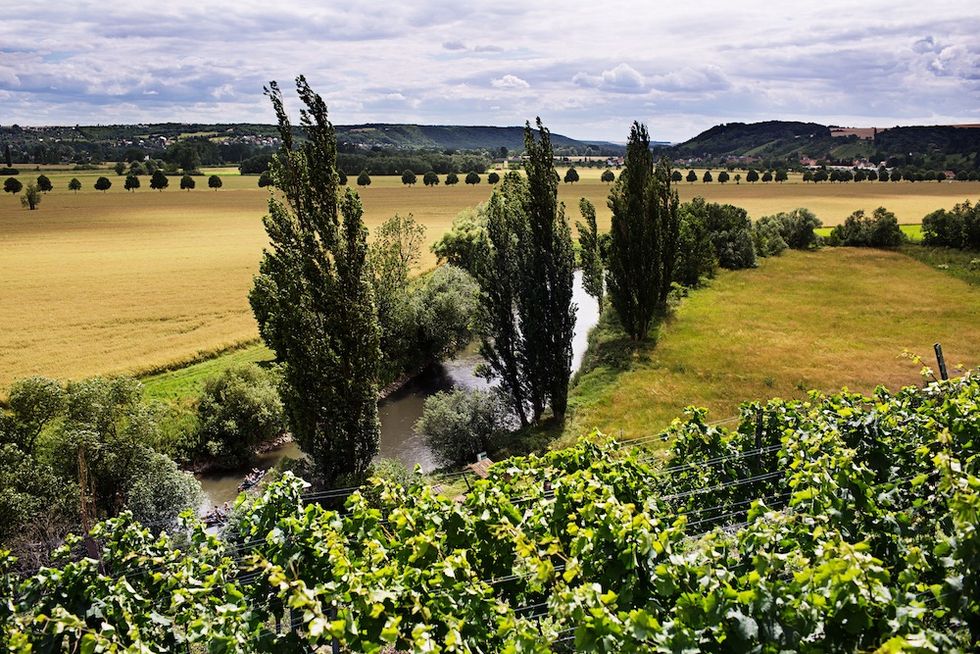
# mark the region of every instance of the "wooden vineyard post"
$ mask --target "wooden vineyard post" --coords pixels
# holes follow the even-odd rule
[[[934,345],[934,349],[939,369],[941,380],[948,380],[948,374],[941,344],[937,342]]]

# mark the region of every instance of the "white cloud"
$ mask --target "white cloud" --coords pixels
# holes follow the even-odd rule
[[[491,81],[491,86],[500,89],[525,89],[530,87],[529,83],[523,79],[511,74],[507,74]]]
[[[300,72],[325,96],[335,122],[422,122],[446,124],[521,124],[539,114],[556,134],[623,141],[634,118],[648,122],[655,139],[681,140],[719,122],[788,118],[861,125],[980,121],[980,19],[973,0],[946,0],[940,12],[886,0],[825,0],[775,12],[767,4],[704,0],[699,4],[651,4],[642,0],[539,0],[531,5],[521,0],[465,3],[448,10],[444,0],[425,0],[389,6],[383,14],[355,4],[318,3],[313,0],[279,0],[272,15],[260,0],[219,1],[217,11],[194,0],[174,0],[151,9],[139,3],[113,3],[109,12],[99,0],[21,0],[16,11],[0,21],[0,123],[57,124],[169,121],[273,121],[272,109],[262,96],[262,86],[276,78],[286,90]]]
[[[581,72],[576,74],[572,79],[573,83],[585,87],[596,88],[609,91],[629,93],[637,93],[645,90],[646,84],[643,75],[631,66],[625,63],[621,63],[611,69],[604,70],[598,75]]]

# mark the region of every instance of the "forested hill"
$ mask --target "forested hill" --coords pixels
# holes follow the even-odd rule
[[[831,163],[849,163],[856,159],[867,159],[878,164],[926,166],[936,168],[980,168],[980,128],[949,126],[918,126],[852,130],[807,122],[783,121],[766,121],[755,123],[728,123],[713,127],[687,141],[664,149],[665,153],[676,160],[695,159],[714,161],[739,158],[775,161],[780,160],[790,164],[804,158]]]
[[[21,127],[16,125],[0,125],[0,144],[10,146],[14,160],[36,163],[53,163],[73,160],[82,155],[95,155],[111,161],[128,148],[140,150],[152,156],[179,141],[191,139],[206,140],[223,147],[231,146],[255,155],[255,148],[274,147],[277,143],[277,127],[270,124],[232,123],[224,124],[177,123],[122,125]],[[374,123],[368,124],[335,126],[341,151],[351,152],[369,150],[484,151],[495,154],[507,147],[508,154],[523,151],[523,127],[461,126]],[[559,134],[551,134],[556,153],[565,154],[621,155],[625,146],[609,142],[576,140]],[[300,127],[293,127],[298,136],[303,135]]]

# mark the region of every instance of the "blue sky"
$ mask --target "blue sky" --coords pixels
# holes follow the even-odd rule
[[[738,0],[686,2],[550,1],[435,2],[418,0],[409,3],[260,1],[212,2],[173,0],[156,3],[22,0],[0,20],[0,124],[79,124],[178,121],[273,121],[271,108],[262,95],[262,85],[273,78],[285,87],[302,72],[327,100],[334,123],[381,122],[514,125],[539,114],[553,131],[580,138],[624,140],[631,120],[646,121],[654,139],[682,140],[720,122],[792,119],[855,126],[980,122],[980,7],[975,0],[926,3],[866,0],[783,3]]]

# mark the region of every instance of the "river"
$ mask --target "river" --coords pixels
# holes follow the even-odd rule
[[[421,415],[425,399],[438,392],[459,388],[486,388],[488,383],[473,371],[482,360],[475,344],[452,359],[431,365],[379,403],[379,416],[381,424],[379,456],[398,460],[410,468],[419,465],[426,473],[434,468],[431,453],[422,440],[414,431],[414,425]],[[572,373],[579,368],[587,347],[587,333],[598,322],[598,306],[596,300],[583,291],[581,270],[575,272],[573,301],[576,305],[576,323],[573,341]],[[238,487],[247,471],[229,471],[197,475],[206,496],[203,511],[233,500],[238,496]],[[285,458],[294,459],[302,457],[303,453],[295,443],[289,443],[281,447],[259,455],[254,465],[262,469],[269,469]]]

